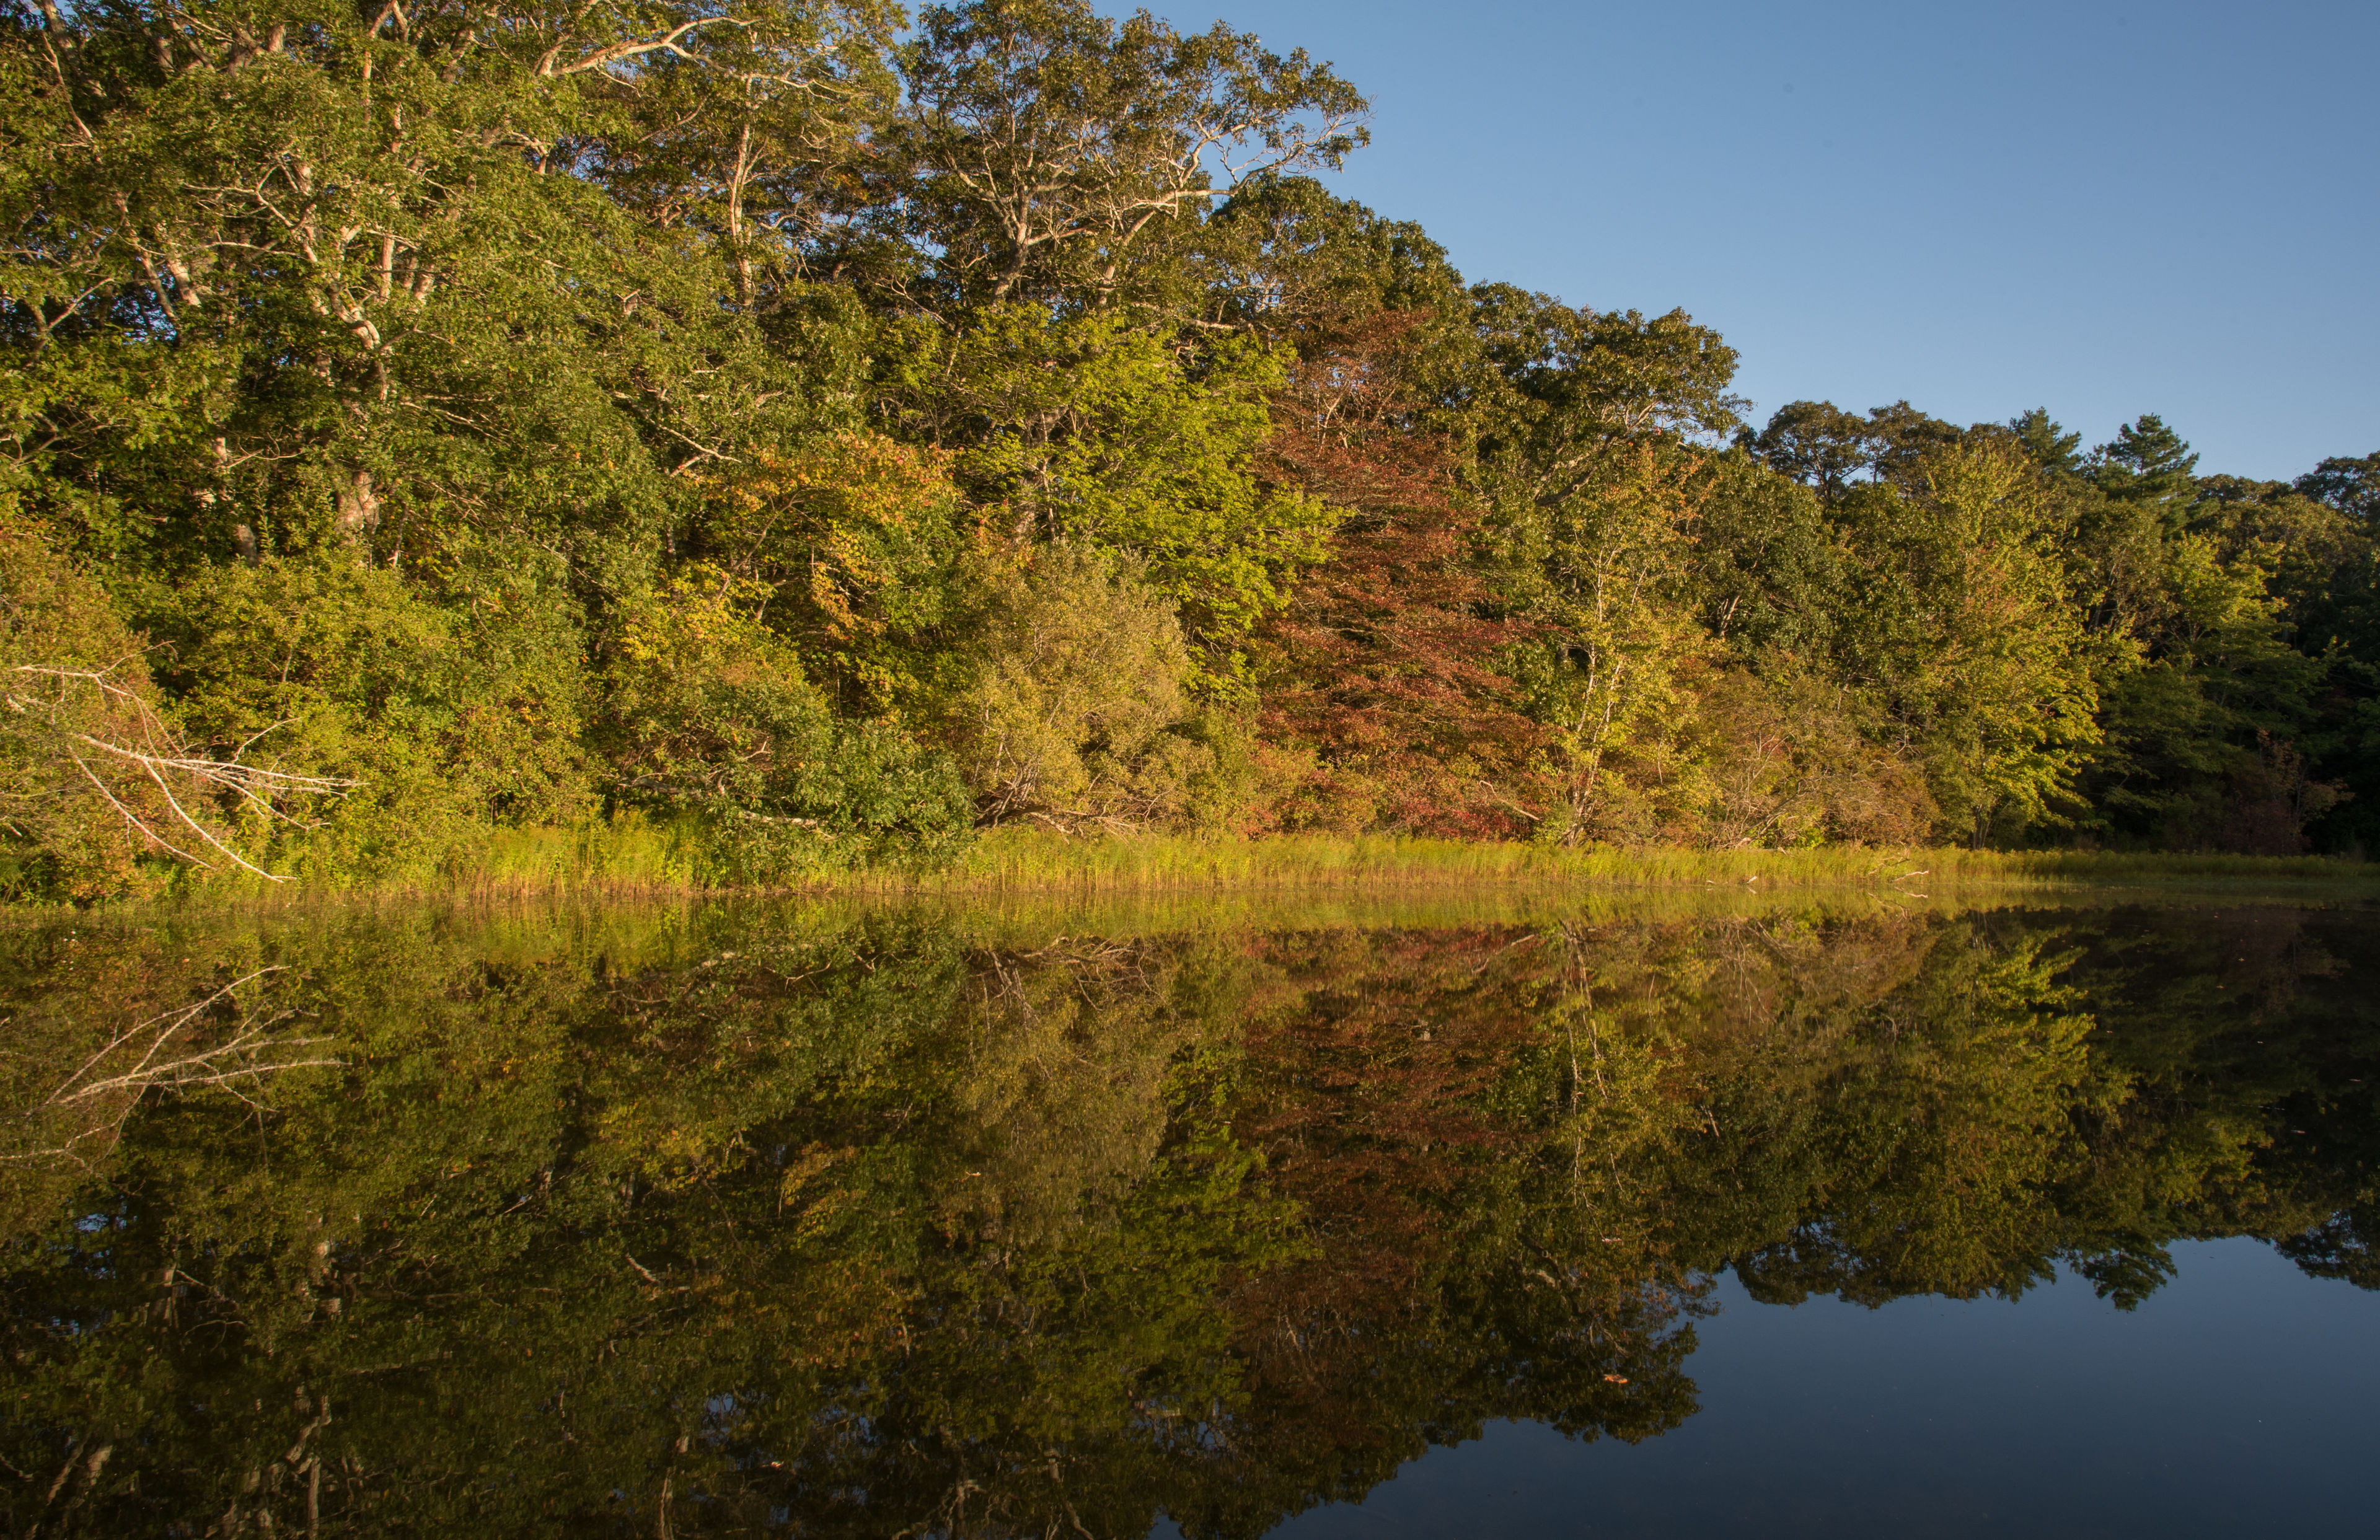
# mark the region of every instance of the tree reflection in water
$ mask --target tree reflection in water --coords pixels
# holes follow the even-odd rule
[[[1165,1512],[1191,1535],[1252,1535],[1318,1502],[1357,1498],[1426,1448],[1524,1417],[1583,1437],[1653,1437],[1694,1413],[1693,1318],[1724,1269],[1762,1301],[2022,1292],[2068,1264],[2123,1308],[2159,1286],[2176,1238],[2262,1235],[2306,1268],[2374,1286],[2374,926],[2358,908],[1654,916],[1362,928],[1134,928],[1060,935],[974,916],[723,909],[495,918],[398,911],[273,924],[56,922],[6,937],[7,1248],[6,1522],[15,1534],[1142,1534]],[[276,964],[190,1030],[191,1052],[275,1018],[334,1044],[344,1066],[128,1105],[55,1101],[55,1085],[121,1030]]]

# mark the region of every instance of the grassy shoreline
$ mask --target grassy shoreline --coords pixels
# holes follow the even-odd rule
[[[237,894],[211,887],[188,893],[188,902],[406,896],[517,900],[544,896],[612,897],[790,892],[870,898],[1247,891],[1369,893],[1477,889],[1610,891],[1702,889],[1866,889],[1920,897],[1933,889],[2275,885],[2380,892],[2380,864],[2331,857],[2089,852],[1998,852],[1942,848],[1825,847],[1801,850],[1577,849],[1384,837],[1283,836],[1246,842],[1163,836],[1085,840],[1019,827],[994,831],[952,869],[920,873],[881,869],[824,874],[782,888],[742,888],[702,880],[682,838],[664,826],[630,825],[500,832],[468,863],[358,886],[249,883]]]
[[[1882,887],[2128,880],[2217,880],[2380,882],[2380,866],[2332,858],[2058,852],[2015,853],[1936,848],[1824,847],[1800,850],[1580,849],[1379,837],[1328,838],[1289,836],[1260,841],[1216,843],[1162,838],[1090,843],[1030,836],[988,840],[965,870],[890,885],[919,888],[1147,887],[1536,885],[1667,889],[1737,883],[1798,887]]]
[[[1565,902],[1583,895],[1865,891],[1903,901],[1952,891],[1970,896],[2082,889],[2284,892],[2317,897],[2380,897],[2380,863],[2334,857],[2070,851],[1998,852],[1940,847],[1822,847],[1803,849],[1566,848],[1379,836],[1277,836],[1256,840],[1216,840],[1168,835],[1082,839],[1014,825],[991,831],[949,869],[823,871],[783,884],[741,884],[710,878],[694,831],[625,819],[574,828],[493,831],[469,853],[361,880],[298,877],[284,882],[219,876],[152,895],[102,903],[97,908],[236,909],[404,900],[509,903],[555,900],[628,901],[798,896],[872,902],[890,899],[1053,900],[1135,895],[1185,900],[1198,894],[1332,895],[1361,903],[1423,895],[1514,896]],[[0,912],[38,914],[53,904],[9,903]]]

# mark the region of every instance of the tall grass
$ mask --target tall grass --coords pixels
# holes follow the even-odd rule
[[[479,848],[447,862],[427,886],[442,891],[483,896],[524,895],[563,890],[618,895],[701,891],[696,833],[687,828],[637,819],[621,819],[566,828],[494,830]]]
[[[1264,887],[1381,889],[1484,885],[1563,888],[1682,888],[1737,885],[1888,887],[1906,891],[1949,885],[2206,881],[2380,883],[2380,867],[2332,858],[2062,852],[1993,852],[1948,848],[1883,849],[1839,846],[1794,850],[1579,849],[1371,836],[1346,838],[1287,836],[1257,841],[1217,842],[1162,836],[1099,841],[1069,840],[1038,830],[996,830],[960,868],[919,879],[871,873],[842,879],[845,885],[924,891],[1135,888],[1155,890]]]
[[[1578,849],[1388,837],[1285,836],[1246,842],[1162,836],[1072,840],[1046,831],[1011,827],[990,831],[959,864],[941,871],[820,872],[797,890],[822,896],[1057,899],[1103,894],[1338,893],[1362,899],[1476,891],[1572,900],[1583,891],[1863,889],[1906,898],[1942,889],[2039,889],[2062,886],[2305,887],[2380,892],[2380,866],[2338,858],[1835,847],[1797,850]],[[698,829],[629,819],[569,828],[492,831],[468,851],[437,864],[361,883],[200,889],[205,901],[310,902],[328,896],[430,896],[494,902],[565,895],[619,898],[735,892],[703,879]]]

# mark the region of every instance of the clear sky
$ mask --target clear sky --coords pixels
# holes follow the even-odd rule
[[[1328,60],[1375,101],[1374,141],[1333,185],[1387,215],[1419,220],[1472,280],[1505,279],[1597,308],[1683,309],[1741,350],[1738,384],[1760,418],[1795,397],[1861,409],[1901,398],[1959,422],[2002,418],[2038,404],[2094,443],[2142,411],[2158,411],[2202,452],[2201,472],[2292,477],[2323,457],[2380,448],[2380,0],[2301,4],[2182,0],[1991,0],[1988,4],[1530,3],[1418,4],[1409,0],[1153,0],[1149,8],[1187,30],[1218,18]]]

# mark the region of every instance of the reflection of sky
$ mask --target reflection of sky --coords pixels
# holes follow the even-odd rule
[[[1821,1297],[1791,1309],[1752,1304],[1730,1279],[1687,1365],[1703,1409],[1678,1430],[1641,1445],[1573,1443],[1540,1425],[1497,1424],[1476,1443],[1432,1450],[1360,1504],[1317,1510],[1272,1532],[1279,1540],[1370,1536],[1554,1535],[2234,1536],[2370,1533],[2374,1462],[2380,1450],[2380,1295],[2306,1276],[2253,1240],[2176,1244],[2179,1277],[2127,1316],[2070,1275],[2013,1303],[1904,1299],[1875,1311]]]

